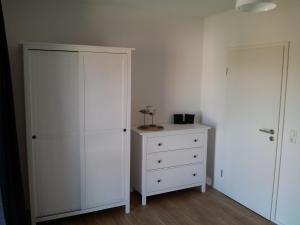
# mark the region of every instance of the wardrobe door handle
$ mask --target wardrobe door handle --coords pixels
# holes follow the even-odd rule
[[[162,143],[158,143],[158,146],[162,146],[164,144]]]
[[[199,156],[197,155],[193,155],[193,158],[197,158]]]
[[[159,179],[158,178],[157,183],[161,183],[161,181],[163,180]]]
[[[159,160],[156,162],[161,163],[162,163],[162,160]]]
[[[198,139],[194,139],[194,142],[198,142]]]
[[[191,174],[195,177],[197,174],[198,173],[195,173]]]

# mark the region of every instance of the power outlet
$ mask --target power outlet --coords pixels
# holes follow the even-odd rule
[[[298,134],[297,130],[291,130],[290,133],[290,138],[289,139],[290,143],[295,144],[297,143],[297,136],[298,136],[297,132]]]

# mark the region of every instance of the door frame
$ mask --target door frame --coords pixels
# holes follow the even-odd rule
[[[280,173],[280,168],[282,152],[283,135],[284,129],[285,112],[286,104],[286,96],[287,90],[288,72],[289,58],[290,40],[285,42],[266,43],[260,44],[255,44],[231,46],[227,48],[227,60],[226,65],[228,65],[228,56],[230,51],[235,50],[251,49],[255,48],[274,47],[283,47],[283,64],[282,69],[281,90],[279,114],[278,130],[276,150],[275,157],[275,165],[273,183],[272,197],[270,217],[271,221],[277,224],[281,224],[276,220],[276,215],[277,201],[279,185]],[[227,77],[228,68],[226,68],[226,75]],[[227,80],[226,78],[226,88],[227,86]]]

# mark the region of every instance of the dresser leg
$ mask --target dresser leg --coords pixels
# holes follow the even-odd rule
[[[205,184],[201,186],[201,191],[202,193],[206,192],[206,185]]]
[[[145,206],[146,204],[146,196],[144,195],[142,195],[142,205]]]
[[[125,206],[125,213],[128,214],[130,213],[130,204],[128,202]]]

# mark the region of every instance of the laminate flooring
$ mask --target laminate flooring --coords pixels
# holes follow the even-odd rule
[[[147,198],[147,206],[141,206],[141,197],[136,191],[131,194],[131,214],[124,214],[124,208],[120,207],[77,216],[40,223],[38,225],[271,225],[274,224],[258,215],[212,188],[208,188],[206,193],[201,193],[200,188],[190,189],[167,193]]]

